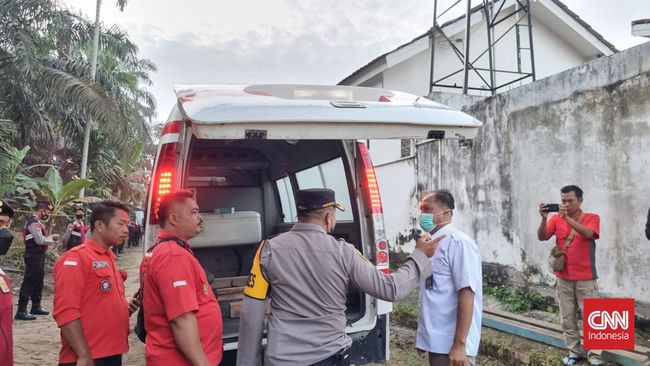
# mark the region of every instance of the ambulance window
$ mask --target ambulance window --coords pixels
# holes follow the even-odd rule
[[[297,221],[297,215],[295,202],[291,182],[288,176],[281,179],[276,180],[276,185],[280,199],[281,207],[282,205],[283,221],[285,223],[293,223]]]
[[[346,210],[342,212],[337,210],[337,220],[344,221],[353,221],[353,215],[351,208],[348,186],[344,166],[341,158],[335,159],[296,173],[296,178],[298,183],[299,189],[318,188],[327,188],[335,190],[336,200],[344,205]]]

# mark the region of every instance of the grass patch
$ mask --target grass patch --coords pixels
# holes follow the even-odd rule
[[[393,310],[391,314],[391,320],[402,326],[412,329],[417,329],[418,325],[418,320],[419,310],[417,305],[394,303]]]
[[[506,307],[508,311],[519,313],[527,312],[533,310],[538,310],[554,312],[554,308],[549,304],[546,298],[537,292],[527,287],[518,287],[513,290],[511,288],[504,286],[495,286],[497,287],[486,288],[483,292],[495,298]]]

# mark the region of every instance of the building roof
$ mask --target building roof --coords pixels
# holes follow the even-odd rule
[[[410,41],[400,46],[377,57],[365,65],[361,67],[339,82],[340,85],[348,85],[350,81],[377,65],[381,62],[385,60],[386,56],[406,47],[425,37],[429,37],[432,33],[432,27],[428,31],[416,37]],[[592,35],[606,47],[614,53],[620,52],[613,44],[609,42],[599,33],[595,30],[586,22],[559,0],[550,0],[568,15],[581,25],[584,29]],[[466,18],[464,13],[463,15],[448,21],[441,25],[440,28],[444,29]],[[470,14],[483,10],[483,3],[472,8]],[[494,0],[495,3],[500,0]]]

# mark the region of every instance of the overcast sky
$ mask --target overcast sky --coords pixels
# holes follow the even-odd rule
[[[114,0],[103,0],[101,20],[108,25],[117,24],[127,30],[140,49],[140,57],[152,60],[160,69],[152,77],[154,84],[151,89],[158,101],[158,120],[165,119],[174,102],[173,85],[181,83],[300,83],[335,84],[379,55],[409,41],[424,32],[431,26],[434,0],[229,0],[130,0],[123,13],[117,9]],[[620,50],[642,43],[645,39],[631,36],[630,21],[642,18],[650,18],[649,0],[562,0],[565,4]],[[64,3],[94,19],[95,0],[63,0]],[[439,8],[446,8],[453,0],[439,0]],[[473,4],[479,4],[481,0],[473,0]],[[463,6],[457,6],[457,14]]]

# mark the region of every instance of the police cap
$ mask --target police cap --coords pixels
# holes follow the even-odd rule
[[[299,190],[297,193],[297,209],[300,211],[305,211],[316,210],[333,206],[342,211],[346,210],[343,205],[335,201],[335,193],[332,189],[318,188],[314,189],[309,189]]]
[[[14,209],[5,201],[4,200],[0,200],[0,215],[7,216],[11,219],[14,215]]]

